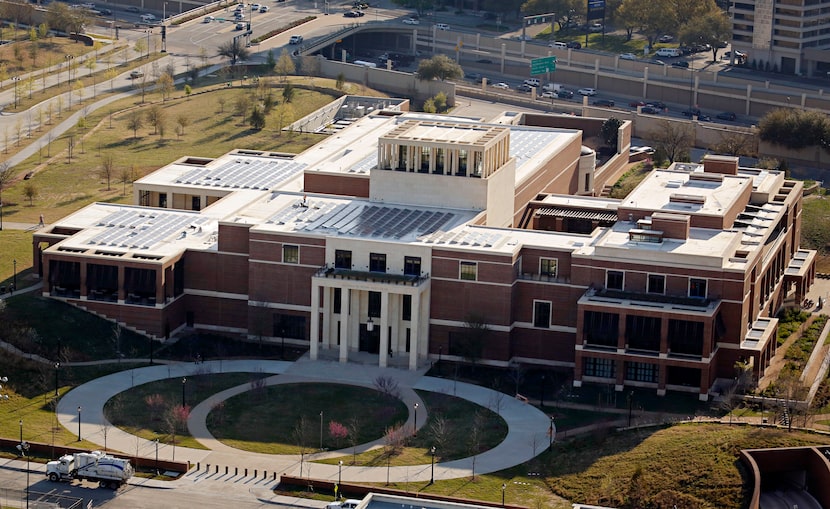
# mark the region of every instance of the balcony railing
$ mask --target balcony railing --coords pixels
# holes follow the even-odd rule
[[[521,273],[517,273],[517,278],[521,280],[535,281],[555,283],[566,284],[570,283],[570,278],[553,276],[539,273],[519,272]]]
[[[326,266],[322,266],[315,274],[315,277],[320,277],[345,280],[362,281],[395,285],[416,286],[420,285],[429,279],[429,274],[421,275],[414,275],[392,274],[379,272],[365,271],[360,271],[348,269],[340,269]]]

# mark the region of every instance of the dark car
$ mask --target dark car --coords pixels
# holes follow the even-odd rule
[[[360,17],[366,15],[361,11],[349,11],[344,13],[344,17],[348,17],[353,18]]]
[[[640,111],[645,114],[650,114],[655,115],[660,114],[662,110],[652,106],[643,106]]]
[[[517,87],[518,92],[519,91],[524,92],[531,92],[534,87],[531,86],[527,84],[523,84]]]
[[[128,12],[134,13],[138,13],[141,12],[138,6],[130,6],[125,9]]]
[[[482,58],[484,59],[480,59],[476,60],[477,63],[486,64],[491,64],[494,62],[490,59]]]
[[[676,61],[671,64],[672,67],[683,68],[689,68],[690,64],[686,61]]]
[[[570,90],[565,89],[561,89],[557,92],[556,93],[558,98],[563,99],[569,99],[573,98],[574,94],[574,92]]]
[[[615,104],[613,100],[603,99],[598,99],[593,102],[593,105],[598,106],[607,107],[611,107],[615,106]]]
[[[722,112],[718,114],[717,113],[716,118],[723,120],[731,121],[735,121],[737,119],[737,115],[733,112]]]
[[[661,101],[647,101],[645,106],[650,106],[663,110],[667,109],[666,108],[666,104]]]
[[[576,41],[570,41],[566,43],[567,47],[568,48],[577,49],[581,49],[582,47],[581,43]]]
[[[691,108],[693,109],[689,109],[682,111],[682,115],[685,116],[689,117],[698,116],[698,118],[702,114],[701,110],[696,108]]]
[[[642,106],[646,106],[646,103],[642,101],[633,101],[629,103],[629,106],[634,107],[634,108]]]

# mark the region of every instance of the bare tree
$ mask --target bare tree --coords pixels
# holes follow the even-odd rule
[[[38,189],[36,185],[31,182],[27,182],[24,187],[23,191],[24,195],[30,202],[30,206],[33,206],[33,201],[38,195]]]
[[[359,443],[360,438],[361,424],[359,419],[356,415],[349,420],[347,427],[348,429],[348,439],[349,443],[353,450],[353,464],[357,463],[356,462],[356,447]]]
[[[694,133],[692,127],[682,122],[671,122],[662,120],[658,129],[652,132],[649,136],[658,152],[665,156],[670,162],[674,162],[683,158],[688,158],[688,154],[694,140]]]
[[[129,169],[123,166],[119,174],[119,179],[123,186],[122,195],[126,195],[126,186],[131,180],[131,173]]]
[[[374,386],[377,391],[385,395],[394,399],[400,399],[400,391],[398,381],[390,376],[385,376],[381,375],[374,379]]]
[[[442,451],[445,450],[448,443],[451,437],[451,431],[449,423],[443,415],[439,414],[434,414],[431,419],[429,430],[434,445],[437,449]]]
[[[307,449],[308,439],[308,421],[305,415],[301,415],[294,427],[292,431],[292,435],[297,446],[300,450],[301,455],[300,470],[300,477],[302,477],[302,472],[305,453]]]
[[[159,127],[164,121],[166,114],[164,110],[158,105],[152,105],[147,111],[146,115],[146,119],[148,123],[154,128],[153,134],[157,134]]]
[[[476,412],[471,425],[467,432],[467,449],[472,462],[472,480],[476,480],[476,471],[475,471],[477,456],[481,451],[481,446],[483,430],[483,417],[480,412]]]
[[[724,130],[719,139],[711,148],[713,152],[734,156],[747,156],[754,157],[757,153],[757,147],[758,137],[752,134],[728,131]]]
[[[137,138],[137,130],[143,126],[143,119],[140,111],[136,110],[132,110],[128,115],[127,120],[127,127],[134,131],[134,138]]]
[[[0,163],[0,204],[2,204],[2,193],[5,187],[13,180],[14,174],[12,169],[8,161],[4,161]]]
[[[114,174],[115,169],[113,156],[111,154],[107,154],[103,156],[101,165],[100,174],[101,178],[105,179],[107,184],[107,191],[111,191],[111,180]]]
[[[509,376],[510,380],[514,383],[515,390],[515,394],[518,396],[520,393],[519,389],[525,377],[525,369],[520,363],[511,361],[509,365]]]

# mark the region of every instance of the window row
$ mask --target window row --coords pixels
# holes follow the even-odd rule
[[[666,276],[661,274],[648,274],[646,284],[646,292],[650,294],[666,295]],[[699,298],[703,299],[707,298],[707,280],[700,278],[688,278],[687,296],[691,298]],[[607,270],[605,286],[607,290],[612,290],[625,291],[625,272],[616,270]]]
[[[387,255],[383,253],[369,253],[369,272],[386,273],[388,269],[387,262]],[[335,269],[352,270],[353,268],[352,252],[348,250],[335,250]],[[421,276],[421,257],[404,256],[403,275],[414,276]]]
[[[382,296],[381,292],[373,292],[368,292],[367,311],[368,317],[375,318],[380,318],[381,314],[381,302]],[[402,294],[401,320],[408,321],[412,321],[412,295]],[[340,314],[343,308],[342,301],[342,292],[341,288],[334,288],[332,308],[332,312],[336,314]]]

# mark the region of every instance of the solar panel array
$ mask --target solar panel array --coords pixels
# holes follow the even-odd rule
[[[510,157],[516,158],[518,168],[524,162],[536,155],[539,151],[556,138],[559,134],[555,133],[522,129],[511,129],[510,136]]]
[[[271,189],[280,183],[293,177],[304,169],[308,165],[286,159],[268,160],[253,158],[236,158],[214,168],[198,168],[187,173],[176,180],[177,183],[211,187],[266,190]]]
[[[192,214],[157,212],[138,213],[134,210],[123,210],[107,215],[95,225],[106,229],[91,239],[87,243],[91,245],[138,249],[149,249],[177,232],[184,237],[188,231],[194,233],[207,223],[210,219]]]
[[[324,230],[343,235],[394,239],[398,240],[408,236],[429,235],[451,221],[456,216],[452,212],[425,210],[360,203],[337,204],[328,202],[315,203],[299,201],[269,218],[268,223],[291,225],[295,230],[313,231]]]
[[[464,229],[460,231],[439,232],[422,240],[426,243],[454,245],[466,246],[464,245],[483,247],[491,247],[504,237],[500,233],[478,231],[470,229]]]
[[[372,153],[351,167],[348,171],[351,173],[358,173],[363,174],[367,173],[372,169],[377,166],[377,152],[373,151]]]

